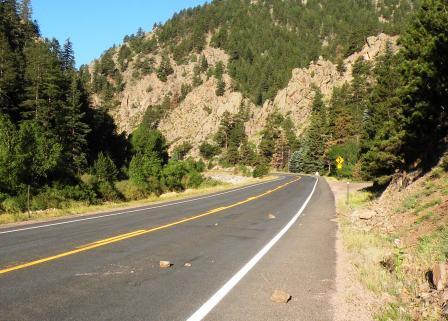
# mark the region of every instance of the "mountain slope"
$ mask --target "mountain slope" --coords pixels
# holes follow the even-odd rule
[[[252,141],[259,142],[258,135],[265,125],[267,117],[277,109],[285,115],[289,112],[298,134],[304,130],[312,96],[311,84],[319,86],[328,99],[333,87],[351,79],[351,66],[354,62],[355,52],[362,51],[368,60],[373,60],[380,51],[374,49],[368,57],[365,46],[378,45],[374,39],[367,43],[367,37],[377,35],[383,30],[394,35],[401,30],[407,13],[415,6],[415,1],[370,2],[348,1],[251,1],[229,0],[216,2],[177,13],[164,25],[156,25],[151,33],[138,32],[125,38],[123,45],[107,50],[103,56],[89,66],[86,80],[90,79],[95,104],[108,109],[116,121],[120,130],[130,133],[141,121],[146,109],[164,104],[163,116],[159,127],[168,138],[168,142],[189,141],[195,146],[208,139],[217,131],[222,114],[226,111],[235,114],[243,101],[251,111],[252,116],[246,125],[246,131]],[[225,67],[216,77],[215,68],[221,61]],[[383,50],[387,39],[383,35],[378,40]],[[222,88],[221,97],[214,94],[219,84]],[[169,61],[167,72],[163,71],[163,62]],[[300,80],[301,72],[305,78]],[[348,69],[342,73],[339,69]]]

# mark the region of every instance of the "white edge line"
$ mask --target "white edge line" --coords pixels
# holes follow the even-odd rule
[[[281,180],[281,178],[276,179],[251,185],[215,194],[187,200],[172,203],[153,206],[141,208],[120,212],[102,215],[97,215],[85,218],[77,219],[66,221],[35,226],[4,231],[0,231],[0,235],[5,234],[18,232],[36,229],[54,226],[85,221],[98,219],[108,217],[116,216],[130,213],[137,212],[154,209],[187,203],[195,201],[214,197],[242,190],[269,183]]]
[[[295,215],[273,239],[268,243],[247,263],[230,279],[207,301],[192,315],[186,321],[201,321],[232,289],[268,252],[281,238],[292,226],[295,223],[302,213],[311,199],[315,191],[318,181],[317,177],[314,186],[311,192],[301,207]]]

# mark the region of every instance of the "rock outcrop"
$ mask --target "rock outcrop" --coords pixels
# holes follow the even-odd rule
[[[181,103],[175,104],[160,124],[159,128],[173,146],[188,140],[197,147],[203,141],[209,139],[218,129],[222,114],[227,111],[233,114],[237,112],[242,102],[248,106],[251,117],[246,124],[246,131],[251,141],[259,142],[259,134],[265,125],[267,117],[275,111],[291,117],[299,135],[306,127],[310,112],[310,106],[314,96],[313,85],[319,87],[327,101],[335,86],[339,86],[352,80],[352,67],[357,58],[362,57],[366,60],[372,60],[384,51],[388,43],[397,51],[397,38],[381,34],[367,38],[366,43],[361,51],[354,54],[344,60],[346,71],[342,73],[338,72],[336,65],[320,56],[317,62],[311,62],[308,68],[297,68],[292,71],[292,76],[287,86],[278,92],[275,98],[271,101],[266,101],[262,107],[254,105],[239,92],[232,90],[232,80],[228,75],[224,75],[226,90],[223,96],[216,96],[215,91],[217,82],[215,78],[202,75],[203,83],[191,91]],[[192,83],[195,61],[184,65],[177,65],[173,62],[174,73],[168,77],[166,82],[159,81],[155,72],[137,81],[132,77],[133,63],[123,75],[126,86],[119,98],[121,105],[111,112],[118,126],[120,131],[130,132],[140,123],[144,113],[148,107],[162,103],[166,95],[170,95],[171,99],[180,93],[182,84]],[[222,50],[207,46],[202,53],[207,59],[210,66],[214,66],[219,61],[227,63],[228,55]],[[152,55],[156,66],[160,61],[160,56]],[[198,153],[196,147],[192,151],[193,156]]]

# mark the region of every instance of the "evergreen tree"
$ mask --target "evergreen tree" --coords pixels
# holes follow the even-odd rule
[[[157,70],[157,75],[160,80],[164,82],[168,81],[167,80],[167,77],[174,72],[173,68],[172,68],[170,60],[168,56],[167,55],[163,55],[162,58],[159,68]]]
[[[200,71],[202,72],[206,72],[208,69],[209,65],[207,60],[205,56],[203,55],[201,55],[200,62]]]
[[[217,96],[223,96],[225,92],[226,85],[224,81],[221,78],[219,81],[218,79],[216,90],[215,92]]]
[[[299,151],[296,151],[292,153],[289,164],[289,171],[293,173],[298,173],[300,168],[301,155],[300,155]]]
[[[34,120],[21,122],[18,134],[18,138],[16,147],[18,152],[17,153],[22,165],[21,173],[21,181],[26,184],[38,187],[47,183],[51,175],[53,175],[62,164],[62,147],[48,132],[42,124]]]
[[[61,59],[62,69],[65,71],[74,71],[75,67],[75,58],[73,49],[73,45],[70,39],[68,37],[65,42],[62,49],[61,55]]]
[[[91,131],[89,127],[85,122],[85,114],[82,110],[83,104],[81,96],[80,82],[76,74],[73,74],[68,97],[68,100],[64,107],[63,135],[62,136],[64,144],[65,156],[67,159],[67,165],[75,174],[80,174],[82,170],[86,168],[87,162],[87,155],[88,149],[87,134]]]
[[[438,159],[438,155],[444,151],[444,141],[448,133],[448,115],[447,110],[448,88],[448,3],[444,0],[423,0],[421,7],[413,18],[410,26],[403,35],[401,40],[403,61],[400,67],[405,84],[401,93],[404,105],[403,113],[406,120],[404,124],[405,136],[404,152],[407,164],[411,164],[417,161],[421,160],[425,166],[430,166]]]
[[[110,183],[117,180],[118,175],[118,171],[115,164],[112,160],[108,155],[105,155],[101,152],[100,152],[93,166],[93,172],[100,182],[106,182]]]
[[[319,89],[315,88],[315,95],[312,106],[311,122],[306,134],[304,142],[304,148],[306,145],[306,152],[303,157],[303,171],[309,173],[322,171],[324,167],[324,161],[325,147],[327,139],[327,133],[326,108],[324,103],[322,94]]]
[[[42,42],[30,42],[24,50],[26,63],[25,76],[25,98],[21,104],[22,110],[22,114],[25,119],[34,119],[40,123],[46,131],[54,131],[55,129],[57,120],[63,104],[63,78],[59,62],[55,53],[50,52],[48,43]]]
[[[4,34],[0,31],[0,111],[7,114],[14,119],[18,121],[18,112],[17,105],[19,101],[20,86],[19,63],[20,57],[14,52],[12,50]]]

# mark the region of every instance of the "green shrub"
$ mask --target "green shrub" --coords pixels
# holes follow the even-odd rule
[[[80,178],[81,182],[91,187],[95,186],[98,182],[98,178],[96,176],[89,174],[83,174]]]
[[[30,206],[32,211],[33,210],[43,210],[51,208],[59,208],[63,207],[62,205],[65,200],[62,196],[57,193],[55,193],[50,190],[49,190],[38,194],[32,197]]]
[[[112,183],[106,181],[102,181],[97,185],[98,192],[101,196],[101,198],[105,201],[117,201],[122,199],[123,197],[122,196]]]
[[[254,169],[252,174],[254,178],[256,178],[264,176],[269,173],[269,167],[268,165],[264,163],[259,163],[261,164],[256,165]]]
[[[10,197],[6,199],[2,202],[2,208],[7,212],[13,213],[17,213],[22,212],[27,210],[27,198],[25,194],[21,194],[21,195],[14,197]]]
[[[244,165],[239,164],[235,169],[235,174],[242,174],[242,175],[247,177],[251,176],[251,172],[249,168]]]
[[[175,191],[180,191],[186,188],[183,183],[183,178],[188,172],[188,171],[184,163],[179,161],[174,160],[170,160],[168,164],[163,168],[163,182],[165,186],[168,190]]]
[[[147,197],[149,193],[148,192],[148,187],[142,184],[140,184],[130,180],[123,180],[125,181],[120,181],[115,183],[115,186],[119,193],[123,195],[123,196],[127,201],[134,200],[143,199]]]
[[[202,184],[203,180],[204,180],[202,175],[199,173],[195,171],[191,171],[186,177],[185,182],[185,186],[191,188],[197,188]]]
[[[199,147],[200,154],[204,159],[209,160],[220,153],[220,147],[216,145],[211,144],[207,142],[203,142]]]

